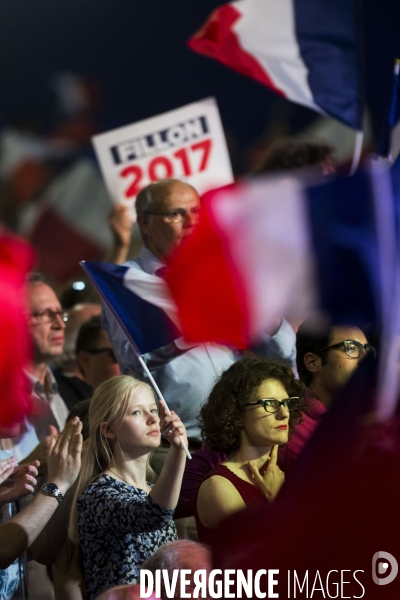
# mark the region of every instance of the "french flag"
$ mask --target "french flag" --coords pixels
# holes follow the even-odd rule
[[[236,186],[210,192],[204,199],[202,214],[196,230],[172,258],[166,279],[178,308],[182,332],[188,342],[213,341],[242,348],[251,347],[282,314],[291,322],[300,322],[311,315],[322,324],[350,324],[362,327],[372,323],[379,326],[385,351],[381,362],[383,413],[391,411],[398,387],[397,375],[398,347],[395,337],[400,334],[400,291],[398,237],[396,230],[396,207],[392,196],[390,174],[384,165],[374,165],[370,170],[359,172],[351,178],[343,177],[311,183],[297,176],[265,177],[244,181]]]
[[[195,51],[213,58],[233,69],[258,81],[279,95],[323,114],[329,115],[357,130],[362,130],[363,94],[363,74],[360,11],[360,0],[237,0],[223,5],[215,10],[203,26],[188,42],[189,47]]]
[[[135,267],[128,267],[102,262],[88,262],[82,261],[80,264],[89,278],[125,333],[133,348],[142,355],[164,346],[181,336],[178,323],[177,311],[166,284],[160,277],[148,274]]]
[[[298,176],[262,177],[245,181],[234,187],[220,189],[205,195],[200,223],[185,244],[173,256],[166,279],[178,307],[183,334],[188,341],[215,341],[244,348],[256,342],[258,336],[282,315],[295,322],[312,313],[320,319],[332,319],[337,323],[364,324],[376,320],[378,291],[378,255],[376,243],[371,181],[365,172],[350,178],[338,178],[332,181],[306,185]]]

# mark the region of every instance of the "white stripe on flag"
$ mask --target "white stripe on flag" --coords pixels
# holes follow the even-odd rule
[[[275,86],[283,92],[288,99],[306,106],[324,115],[325,111],[315,104],[308,80],[308,70],[301,56],[295,32],[295,20],[293,0],[240,0],[231,4],[244,16],[234,24],[233,28],[237,34],[244,49],[256,58],[273,82]]]
[[[176,326],[181,330],[176,306],[172,298],[167,285],[164,280],[159,277],[144,272],[134,267],[130,267],[127,271],[123,279],[124,286],[139,297],[163,310]]]
[[[251,335],[255,335],[268,328],[283,314],[289,319],[302,319],[312,314],[317,318],[321,316],[317,309],[318,304],[314,270],[314,261],[306,209],[307,205],[301,182],[292,177],[280,178],[264,178],[242,185],[242,193],[236,202],[232,202],[232,196],[228,194],[215,204],[215,216],[225,234],[233,261],[238,267],[246,289],[246,295],[253,304],[249,307]]]

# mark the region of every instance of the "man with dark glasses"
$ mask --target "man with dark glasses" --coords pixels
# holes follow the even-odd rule
[[[375,348],[369,344],[364,334],[358,327],[350,326],[341,326],[333,327],[326,333],[318,335],[311,332],[310,323],[306,321],[300,326],[296,336],[297,366],[299,377],[314,397],[320,401],[325,407],[329,406],[333,397],[348,380],[368,353],[376,354]]]

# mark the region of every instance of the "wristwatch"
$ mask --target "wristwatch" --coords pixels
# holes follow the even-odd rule
[[[63,501],[64,497],[60,490],[59,489],[56,484],[52,483],[48,483],[43,485],[40,489],[41,492],[48,496],[52,496],[56,498],[59,504]]]

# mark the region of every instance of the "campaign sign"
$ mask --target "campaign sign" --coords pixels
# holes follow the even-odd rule
[[[153,181],[166,178],[177,178],[190,184],[201,194],[233,182],[233,176],[223,130],[215,98],[208,98],[151,118],[95,136],[92,139],[105,181],[113,202],[131,204],[133,213],[134,200],[139,191]]]

